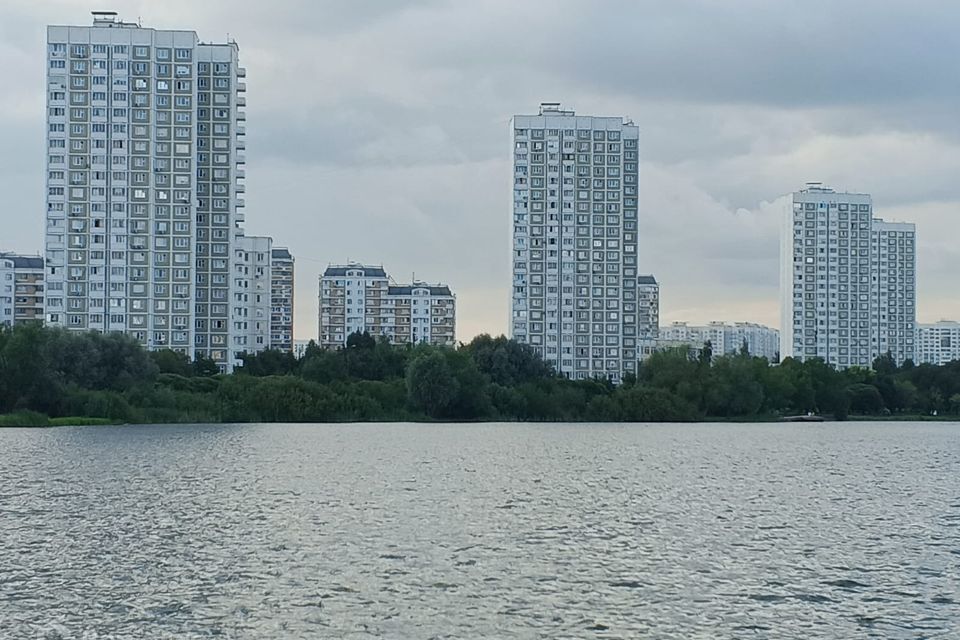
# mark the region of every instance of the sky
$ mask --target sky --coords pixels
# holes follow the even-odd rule
[[[297,256],[295,337],[316,337],[317,277],[327,264],[350,260],[383,265],[395,279],[448,283],[458,296],[458,339],[506,332],[510,291],[511,167],[509,120],[515,114],[537,114],[540,102],[558,101],[582,114],[631,117],[641,130],[639,266],[661,282],[661,322],[750,321],[779,326],[779,230],[786,194],[818,180],[838,190],[872,193],[876,216],[918,224],[918,322],[960,318],[960,217],[960,4],[952,0],[607,0],[422,0],[400,1],[328,0],[113,0],[105,5],[73,0],[4,0],[0,21],[0,63],[5,73],[0,105],[0,250],[42,252],[44,221],[45,25],[91,23],[91,9],[112,9],[146,27],[195,30],[203,41],[237,40],[247,73],[247,233],[270,235]]]

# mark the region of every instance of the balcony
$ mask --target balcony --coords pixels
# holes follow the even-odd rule
[[[241,92],[246,92],[246,83],[244,82],[238,82],[236,86],[238,92],[243,93]]]
[[[241,198],[237,198],[236,201],[236,206],[237,208],[241,208],[245,207],[245,200]]]
[[[237,152],[235,161],[237,165],[241,165],[246,163],[246,157],[244,153],[238,153]]]
[[[245,169],[241,168],[237,168],[235,174],[236,178],[245,178]]]
[[[242,136],[246,135],[246,131],[245,126],[239,125],[236,128],[236,132],[238,136]]]
[[[246,142],[242,140],[238,140],[236,144],[236,148],[238,151],[247,149],[246,148]]]
[[[241,111],[237,111],[237,120],[240,121],[244,121],[246,120],[246,116],[245,112]]]
[[[235,189],[236,193],[240,194],[241,193],[245,193],[245,185],[243,184],[237,184]]]
[[[238,96],[236,99],[236,105],[239,107],[245,107],[246,105],[246,98],[243,96]]]
[[[242,67],[238,67],[237,70],[237,77],[240,78],[245,78],[247,74],[246,69]]]

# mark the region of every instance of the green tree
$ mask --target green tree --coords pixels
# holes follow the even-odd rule
[[[149,353],[151,358],[161,374],[173,374],[185,377],[189,377],[193,372],[192,366],[188,356],[171,349],[161,349]]]
[[[415,358],[409,365],[406,378],[409,401],[414,408],[422,411],[428,416],[434,418],[450,417],[457,402],[460,391],[460,385],[443,353],[433,352]]]
[[[683,422],[695,420],[698,413],[692,405],[666,390],[637,387],[633,387],[618,394],[623,419],[633,422]]]
[[[849,407],[852,412],[865,415],[878,415],[884,410],[884,404],[879,390],[873,385],[861,383],[857,383],[850,386],[847,390],[849,397]]]

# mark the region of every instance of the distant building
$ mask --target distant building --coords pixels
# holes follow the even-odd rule
[[[653,275],[639,275],[637,279],[637,313],[638,335],[641,340],[656,339],[659,335],[659,285]]]
[[[319,327],[320,347],[334,348],[345,346],[348,335],[358,332],[367,332],[376,337],[383,336],[393,343],[426,343],[445,346],[455,346],[455,297],[447,285],[416,282],[409,284],[397,284],[391,281],[382,267],[352,263],[343,265],[330,265],[321,276],[319,283]]]
[[[871,195],[837,192],[818,183],[808,183],[807,188],[793,194],[792,206],[785,216],[781,239],[781,308],[782,356],[800,359],[820,358],[833,365],[843,368],[852,366],[869,367],[877,356],[889,351],[897,362],[915,358],[916,257],[914,224],[890,223],[873,218]]]
[[[272,283],[271,288],[271,311],[270,342],[271,348],[287,351],[292,351],[294,347],[294,327],[293,323],[295,272],[295,260],[287,248],[273,248],[271,262]]]
[[[44,322],[44,262],[42,257],[22,255],[13,253],[0,253],[0,324],[12,325],[28,322]]]
[[[637,299],[642,286],[638,283],[638,127],[627,118],[580,115],[555,103],[542,103],[538,114],[514,116],[511,122],[511,151],[513,163],[510,218],[512,230],[510,337],[532,348],[563,375],[572,379],[606,378],[618,383],[624,374],[636,372],[638,343],[643,322]]]
[[[293,339],[293,353],[296,358],[302,358],[305,354],[311,340],[301,339]]]
[[[255,353],[270,347],[271,307],[271,267],[272,239],[268,237],[248,236],[238,234],[234,241],[234,277],[233,286],[234,296],[231,317],[234,324],[231,333],[232,337],[233,366],[241,365],[240,355],[244,353]]]
[[[916,334],[916,343],[917,355],[916,364],[927,364],[942,365],[955,360],[960,360],[960,322],[943,320],[936,323],[928,324],[918,324]]]
[[[745,343],[750,355],[767,358],[771,362],[779,362],[779,331],[760,324],[741,322],[731,323],[711,322],[706,325],[689,325],[683,322],[675,322],[666,327],[661,327],[656,347],[661,348],[685,344],[698,349],[710,341],[714,356],[738,353]]]

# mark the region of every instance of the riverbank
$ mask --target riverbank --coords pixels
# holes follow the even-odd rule
[[[0,428],[43,428],[81,426],[142,426],[146,424],[163,425],[197,424],[187,417],[179,420],[153,421],[146,423],[121,421],[116,419],[96,417],[61,417],[51,418],[43,414],[28,411],[0,415]],[[810,424],[832,424],[846,422],[960,422],[958,416],[933,416],[915,415],[875,416],[860,415],[848,417],[844,422],[828,416],[822,421]],[[397,423],[397,420],[363,420],[293,421],[272,421],[250,420],[209,421],[201,424],[374,424]],[[775,415],[744,418],[714,418],[706,417],[698,420],[672,424],[742,424],[765,423],[794,424]],[[508,420],[498,419],[494,420],[465,420],[458,423],[480,425],[501,423],[530,424],[543,424],[553,421]],[[584,420],[567,422],[577,424],[649,424],[667,421]],[[426,418],[412,419],[408,418],[402,422],[410,424],[438,424],[451,422]]]
[[[351,335],[345,348],[333,350],[310,344],[302,356],[271,350],[239,356],[242,364],[226,375],[211,361],[167,350],[148,352],[127,335],[79,333],[28,325],[0,330],[0,414],[18,414],[4,422],[32,427],[81,422],[132,424],[181,423],[516,422],[631,422],[776,421],[782,416],[823,415],[843,419],[928,420],[960,416],[960,361],[942,366],[898,364],[878,357],[873,370],[855,368],[838,370],[819,360],[796,361],[789,358],[776,365],[744,353],[714,356],[707,344],[697,355],[685,348],[655,353],[616,382],[604,377],[572,379],[556,374],[553,364],[543,359],[533,347],[501,337],[480,336],[456,349],[419,345],[393,345],[364,334]]]
[[[7,427],[43,427],[111,425],[120,424],[115,420],[108,418],[86,417],[61,417],[51,418],[41,413],[29,411],[23,411],[0,415],[0,428]]]

